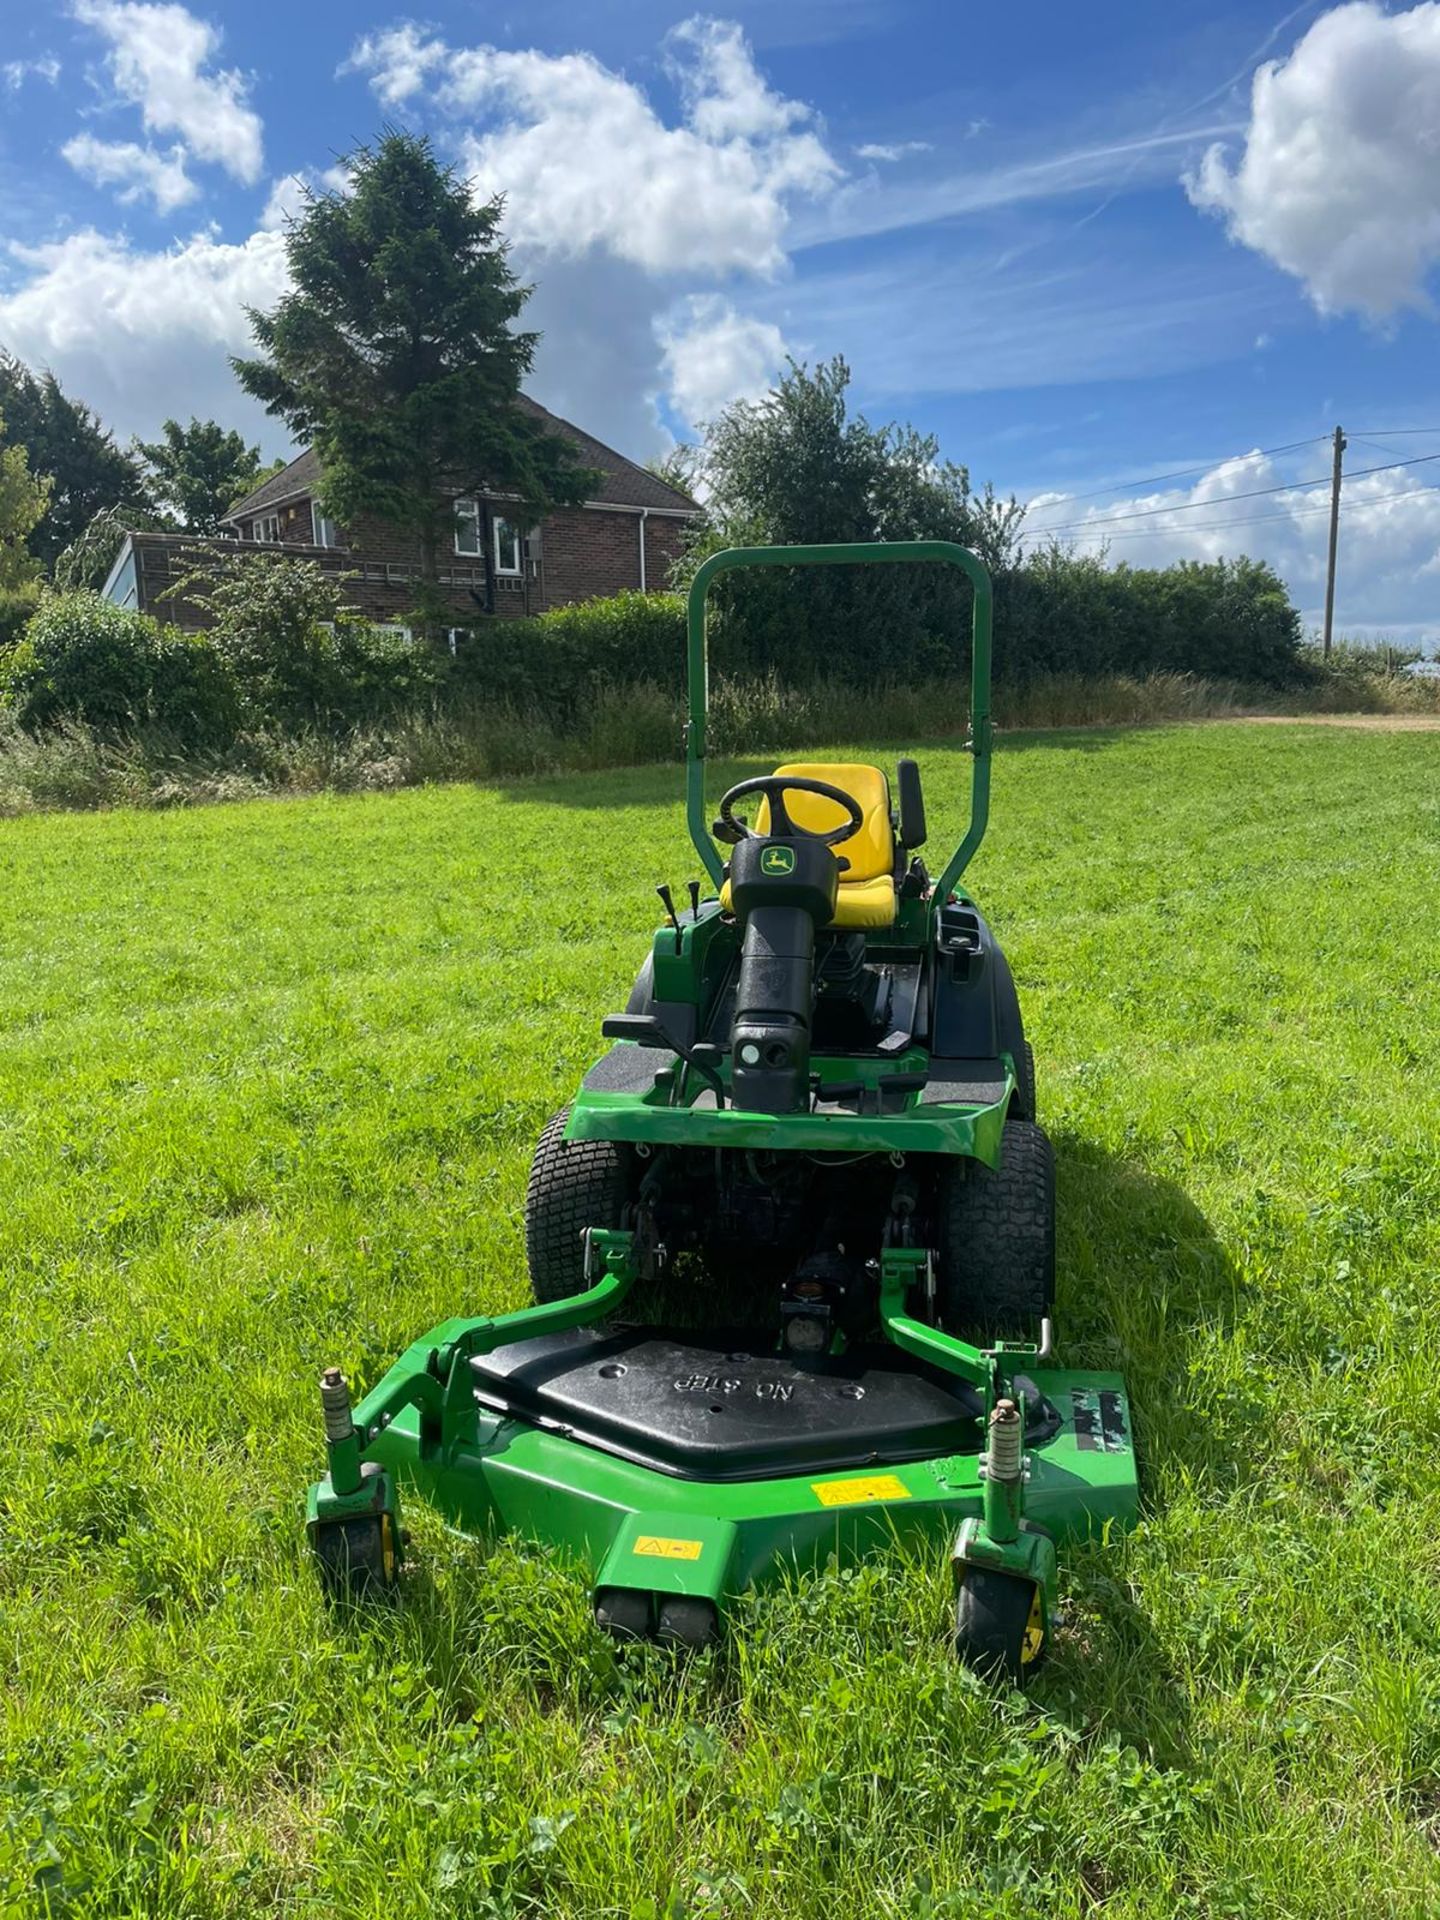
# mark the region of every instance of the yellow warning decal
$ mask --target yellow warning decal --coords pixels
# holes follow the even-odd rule
[[[651,1535],[642,1535],[637,1538],[632,1550],[635,1555],[690,1561],[698,1560],[702,1553],[702,1542],[698,1540],[683,1539]]]
[[[898,1477],[892,1474],[850,1479],[825,1483],[812,1483],[812,1490],[824,1506],[841,1506],[876,1501],[906,1499],[910,1497],[910,1491]]]

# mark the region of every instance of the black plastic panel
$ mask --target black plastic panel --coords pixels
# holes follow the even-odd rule
[[[946,1059],[932,1056],[929,1065],[929,1078],[921,1096],[920,1105],[947,1104],[986,1106],[995,1104],[1004,1096],[1006,1081],[1005,1067],[999,1060]]]
[[[681,1478],[723,1481],[823,1472],[979,1450],[981,1402],[970,1387],[889,1347],[856,1348],[844,1356],[802,1361],[757,1350],[742,1337],[679,1335],[652,1328],[603,1335],[588,1329],[521,1342],[472,1360],[476,1397],[482,1407],[517,1417]]]
[[[676,1065],[676,1057],[667,1049],[623,1043],[614,1046],[593,1065],[584,1077],[583,1085],[586,1090],[625,1093],[643,1093],[650,1089],[658,1070]]]

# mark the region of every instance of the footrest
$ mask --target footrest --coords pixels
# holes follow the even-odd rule
[[[651,1329],[605,1334],[586,1329],[521,1342],[472,1359],[475,1397],[481,1407],[553,1431],[678,1478],[725,1482],[764,1479],[979,1452],[982,1403],[973,1388],[887,1345],[805,1360],[757,1350],[740,1334],[699,1335]]]

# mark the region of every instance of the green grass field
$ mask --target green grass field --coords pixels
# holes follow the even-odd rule
[[[1036,1916],[1433,1916],[1440,1908],[1440,1153],[1440,738],[1307,727],[1223,727],[1011,740],[997,758],[994,828],[970,877],[1015,963],[1060,1166],[1062,1351],[1127,1370],[1136,1408],[1148,1517],[1139,1535],[1062,1561],[1067,1624],[1028,1701],[987,1695],[947,1654],[948,1572],[940,1558],[821,1575],[741,1612],[727,1647],[688,1666],[602,1642],[571,1568],[507,1545],[488,1556],[410,1506],[420,1565],[394,1618],[329,1617],[300,1548],[299,1498],[320,1463],[314,1378],[333,1359],[368,1385],[412,1336],[449,1314],[519,1303],[522,1192],[531,1141],[596,1050],[598,1017],[621,1005],[653,920],[652,881],[694,873],[673,769],[182,812],[33,817],[0,825],[0,1650],[0,1914],[631,1916],[632,1920]],[[969,765],[952,749],[927,756],[931,823],[958,805]]]

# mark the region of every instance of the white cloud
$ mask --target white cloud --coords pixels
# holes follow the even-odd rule
[[[252,346],[244,307],[270,307],[288,285],[282,234],[261,232],[234,246],[202,233],[162,253],[135,249],[124,239],[84,229],[50,245],[9,249],[30,276],[17,291],[0,297],[0,340],[31,365],[53,367],[68,388],[85,398],[120,435],[152,431],[166,411],[212,415],[261,434],[267,445],[278,447],[277,427],[239,393],[226,357]]]
[[[809,106],[777,94],[766,82],[742,33],[733,23],[694,19],[671,32],[663,50],[682,105],[671,125],[639,86],[590,55],[456,47],[410,24],[361,39],[346,65],[366,75],[383,104],[416,113],[429,106],[444,115],[477,195],[506,194],[505,225],[520,273],[539,285],[526,319],[543,333],[532,387],[537,397],[631,452],[658,451],[666,439],[655,415],[655,394],[665,391],[678,414],[692,423],[763,380],[784,358],[782,331],[773,320],[748,317],[706,287],[737,278],[776,280],[788,266],[790,227],[796,207],[824,200],[843,175]],[[637,445],[637,423],[649,419],[649,447]]]
[[[683,124],[668,127],[640,88],[584,52],[558,56],[484,46],[456,49],[406,26],[361,40],[347,65],[368,74],[382,103],[411,102],[426,88],[449,115],[472,121],[461,140],[462,161],[481,194],[508,193],[506,231],[529,255],[572,256],[600,250],[651,273],[773,274],[783,266],[790,199],[826,195],[842,172],[811,123],[810,109],[779,97],[766,87],[737,28],[720,22],[690,22],[671,36],[670,52],[684,99]]]
[[[785,342],[779,326],[742,314],[720,294],[693,295],[657,323],[668,390],[677,413],[695,429],[714,418],[731,401],[763,395],[785,362]]]
[[[932,144],[925,141],[913,140],[893,144],[879,143],[868,143],[857,146],[854,151],[860,158],[883,163],[893,163],[908,155],[932,150]]]
[[[0,79],[10,91],[17,91],[31,77],[53,85],[57,82],[61,71],[61,64],[55,56],[48,55],[37,59],[13,59],[0,65]]]
[[[1259,450],[1215,465],[1188,486],[1079,502],[1057,491],[1037,496],[1029,503],[1026,532],[1031,544],[1044,540],[1047,528],[1067,529],[1056,536],[1084,553],[1107,549],[1110,562],[1159,567],[1182,558],[1206,560],[1245,554],[1268,561],[1284,579],[1308,623],[1318,622],[1323,602],[1328,534],[1328,484],[1301,488],[1300,482],[1318,478],[1328,456],[1320,446],[1278,464]],[[1440,572],[1440,491],[1411,471],[1390,469],[1348,480],[1343,487],[1337,594],[1337,628],[1376,631],[1404,629],[1440,637],[1429,574]]]
[[[196,157],[220,165],[236,179],[251,185],[260,178],[263,160],[261,119],[247,103],[247,80],[236,70],[206,71],[217,55],[221,36],[217,29],[172,0],[74,0],[75,16],[109,41],[109,67],[117,95],[140,109],[147,132],[179,134]]]
[[[85,133],[72,138],[62,149],[62,155],[73,168],[96,185],[115,188],[122,203],[131,204],[149,195],[159,213],[168,213],[194,198],[199,190],[186,171],[184,146],[176,144],[167,155],[131,142],[105,142]]]
[[[1317,19],[1286,61],[1265,63],[1255,74],[1245,149],[1233,169],[1221,145],[1212,146],[1186,186],[1194,205],[1223,217],[1232,236],[1300,280],[1321,311],[1353,309],[1379,320],[1406,306],[1426,307],[1425,281],[1440,255],[1440,5],[1431,1],[1392,15],[1371,0],[1352,0]]]

